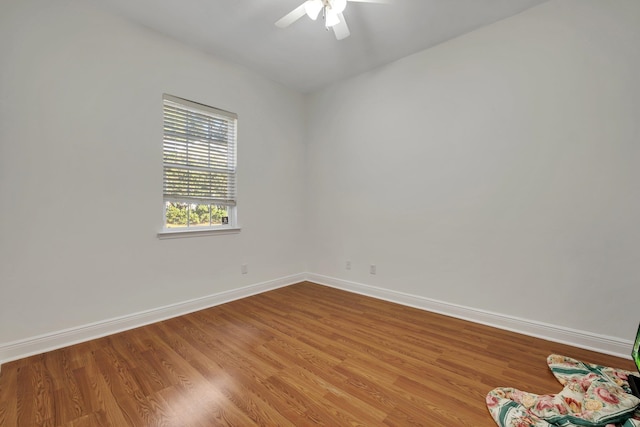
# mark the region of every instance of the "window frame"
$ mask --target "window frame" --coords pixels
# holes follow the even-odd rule
[[[163,188],[162,229],[157,235],[160,239],[167,238],[190,237],[204,236],[215,234],[227,234],[238,233],[241,229],[238,224],[237,203],[237,114],[164,93],[162,98],[163,118],[162,146],[163,170]],[[170,194],[171,191],[176,191],[175,182],[171,182],[171,174],[167,169],[174,165],[173,172],[175,173],[176,163],[166,163],[167,148],[179,144],[168,136],[167,116],[169,111],[176,108],[184,111],[187,116],[189,111],[195,115],[205,116],[213,121],[226,121],[232,132],[231,136],[225,136],[226,143],[232,144],[231,149],[227,148],[230,158],[222,165],[232,171],[230,173],[232,189],[224,193],[225,200],[212,197],[213,187],[207,190],[209,196],[194,196],[189,190],[187,195]],[[167,227],[167,203],[186,203],[190,205],[202,204],[212,206],[217,205],[226,207],[228,218],[228,224]],[[214,158],[210,149],[215,146],[213,138],[209,140],[208,153],[204,158],[200,157],[196,160],[206,159],[208,165],[203,169],[207,169],[207,173],[215,173],[211,164],[213,159],[219,165],[220,157]],[[188,158],[183,160],[185,164],[180,163],[180,169],[188,172],[200,171],[204,168],[194,165]],[[191,140],[187,137],[184,143],[185,152],[188,153],[189,147],[198,144],[202,147],[202,141]]]

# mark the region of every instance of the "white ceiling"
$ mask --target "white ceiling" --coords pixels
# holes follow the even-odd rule
[[[344,12],[352,36],[340,41],[336,40],[332,31],[326,31],[320,19],[313,21],[305,16],[286,29],[276,28],[274,22],[302,3],[304,0],[95,0],[98,4],[139,24],[222,58],[243,65],[299,91],[308,92],[328,84],[372,69],[526,10],[549,0],[389,0],[390,4],[373,4],[350,2]]]

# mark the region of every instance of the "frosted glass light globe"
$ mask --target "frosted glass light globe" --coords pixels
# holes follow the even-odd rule
[[[331,8],[336,14],[341,13],[345,10],[347,4],[347,0],[335,0],[331,1]]]
[[[316,20],[320,12],[324,6],[323,5],[322,0],[307,0],[304,5],[306,14],[313,20]]]

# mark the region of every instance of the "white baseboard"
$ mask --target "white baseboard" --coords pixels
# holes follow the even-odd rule
[[[308,273],[307,280],[323,285],[388,301],[469,321],[552,341],[627,359],[631,359],[632,342],[610,337],[515,317],[458,305],[409,294],[316,274]]]
[[[312,273],[301,273],[203,297],[129,315],[7,343],[0,344],[0,364],[94,339],[186,314],[307,280],[323,285],[461,319],[552,341],[629,359],[633,342],[582,331],[547,324],[444,302],[427,298]]]
[[[120,317],[41,335],[7,343],[0,344],[0,364],[60,348],[113,334],[200,310],[293,284],[306,280],[306,274],[297,274],[203,297],[149,310]]]

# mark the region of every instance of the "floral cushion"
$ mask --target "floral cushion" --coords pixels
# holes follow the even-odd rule
[[[498,425],[504,427],[593,426],[591,427],[608,426],[640,427],[640,417],[634,420],[634,412],[640,403],[639,399],[630,394],[627,379],[631,372],[597,365],[587,364],[564,356],[552,355],[548,357],[547,362],[552,372],[564,387],[560,394],[538,395],[511,388],[496,388],[489,393],[486,400],[489,411]]]

